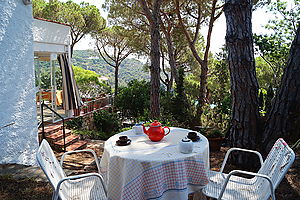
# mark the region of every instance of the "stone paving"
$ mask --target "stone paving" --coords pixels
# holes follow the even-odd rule
[[[32,178],[36,180],[37,181],[47,182],[47,179],[43,172],[39,167],[35,166],[27,166],[16,164],[3,164],[5,165],[0,165],[0,176],[10,176],[11,178],[19,180],[20,179]]]
[[[0,167],[0,176],[10,176],[15,179],[19,180],[20,179],[31,178],[37,181],[47,182],[47,179],[40,167],[36,166],[27,166],[16,164],[2,164]],[[68,176],[69,175],[77,174],[95,171],[96,167],[92,154],[88,153],[75,153],[77,154],[72,154],[65,157],[64,170]],[[87,140],[88,143],[86,149],[93,149],[96,153],[98,158],[101,158],[103,151],[105,141],[99,140]],[[63,152],[55,152],[56,157],[60,160],[61,156],[62,156]]]

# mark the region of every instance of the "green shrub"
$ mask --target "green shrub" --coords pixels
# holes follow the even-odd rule
[[[224,137],[224,135],[221,131],[217,129],[207,130],[205,128],[200,131],[201,133],[202,134],[208,138],[217,138]]]
[[[184,72],[184,68],[180,67],[178,71],[178,79],[179,79],[175,88],[175,95],[171,100],[171,102],[170,111],[175,120],[183,124],[189,125],[193,117],[193,111],[191,103],[187,96],[185,92],[184,79],[185,77]]]
[[[186,128],[190,128],[185,124],[183,123],[178,121],[171,115],[162,114],[160,118],[152,119],[148,119],[143,121],[145,122],[144,124],[145,126],[149,126],[149,124],[150,124],[155,120],[159,121],[162,125],[162,126],[175,127]]]
[[[126,127],[128,128],[122,128],[118,131],[121,132],[122,132],[133,129],[130,127]]]
[[[98,131],[92,130],[74,130],[73,133],[81,136],[85,138],[99,140],[106,140],[110,137],[116,133],[106,133]]]
[[[115,100],[115,105],[117,109],[121,111],[123,116],[128,117],[132,117],[136,118],[145,115],[149,109],[150,105],[150,83],[145,81],[132,80],[128,83],[128,87],[123,87],[119,89],[119,92]]]
[[[68,121],[66,121],[66,127],[70,129],[81,129],[83,124],[83,118],[81,117],[76,117],[78,118],[74,118]]]
[[[116,133],[116,131],[117,133],[121,126],[121,122],[119,118],[117,113],[113,113],[105,110],[101,110],[97,112],[95,112],[93,116],[95,125],[98,132],[99,131],[109,135]]]

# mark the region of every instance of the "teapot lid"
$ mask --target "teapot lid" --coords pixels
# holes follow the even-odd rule
[[[162,124],[156,120],[153,120],[155,121],[148,126],[152,127],[160,127]]]

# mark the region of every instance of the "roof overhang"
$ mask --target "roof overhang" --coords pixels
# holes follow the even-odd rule
[[[51,55],[56,54],[68,53],[70,44],[70,26],[63,24],[47,20],[41,19],[33,19],[33,28],[34,50],[34,55],[41,60],[50,60]]]

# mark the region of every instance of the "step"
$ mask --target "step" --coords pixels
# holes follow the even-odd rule
[[[72,151],[82,149],[86,147],[87,143],[86,141],[80,140],[72,144],[67,147],[66,146],[66,151]]]
[[[48,139],[52,141],[53,142],[57,141],[63,138],[63,130],[60,130],[47,136],[45,137]],[[71,135],[71,133],[72,131],[68,129],[65,129],[65,135],[66,137],[70,135]]]
[[[80,137],[78,136],[72,135],[70,135],[66,137],[65,140],[66,147],[78,141]],[[53,143],[55,145],[61,147],[59,148],[63,148],[64,144],[64,142],[63,138]]]
[[[62,129],[62,124],[52,124],[54,125],[47,126],[44,128],[45,134],[48,135],[52,133],[56,132],[61,129]],[[42,128],[39,128],[39,133],[42,133]]]

